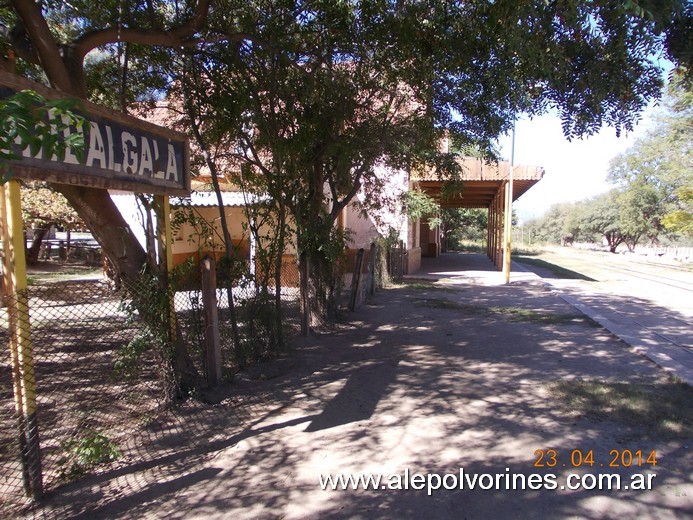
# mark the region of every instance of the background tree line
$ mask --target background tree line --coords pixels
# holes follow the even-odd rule
[[[688,245],[693,239],[693,93],[682,77],[675,77],[670,85],[662,107],[655,120],[654,126],[628,150],[611,160],[608,176],[612,189],[593,198],[575,203],[560,203],[552,206],[544,216],[527,222],[525,226],[532,234],[533,239],[549,243],[596,242],[604,241],[612,253],[622,243],[631,251],[639,244],[659,244],[663,239]]]

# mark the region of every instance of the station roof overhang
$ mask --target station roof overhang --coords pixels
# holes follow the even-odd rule
[[[462,180],[462,190],[453,194],[443,197],[442,192],[445,181],[440,179],[434,171],[412,173],[412,180],[420,189],[433,198],[444,208],[488,208],[499,190],[503,189],[510,176],[510,163],[506,161],[495,163],[488,163],[480,159],[466,158],[459,160],[463,169]],[[513,168],[513,200],[516,200],[542,179],[544,172],[543,167],[516,165]]]

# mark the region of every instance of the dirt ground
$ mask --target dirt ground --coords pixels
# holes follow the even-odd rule
[[[624,383],[627,388],[673,385],[663,371],[583,316],[537,281],[519,281],[510,286],[484,285],[471,279],[412,282],[378,292],[370,302],[354,313],[346,313],[338,327],[302,341],[286,357],[254,367],[238,377],[234,384],[183,405],[174,416],[153,417],[141,435],[133,438],[119,462],[54,493],[33,515],[48,518],[433,518],[684,518],[693,512],[692,462],[690,429],[669,429],[649,415],[658,407],[656,396],[644,404],[641,420],[627,421],[608,407],[589,414],[562,401],[554,384],[588,380],[603,383]],[[320,474],[382,474],[384,483],[398,481],[392,474],[460,474],[460,467],[467,474],[500,474],[500,489],[445,489],[434,490],[429,496],[426,489],[321,490]],[[618,473],[626,484],[633,474],[652,475],[652,490],[560,489],[569,474]],[[504,489],[505,475],[556,474],[556,489]],[[613,451],[649,454],[656,449],[656,464],[608,467]],[[593,454],[593,465],[571,463],[571,456]],[[546,463],[556,451],[556,467],[534,467],[541,454]]]

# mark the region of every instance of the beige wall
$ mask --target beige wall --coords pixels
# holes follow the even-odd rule
[[[260,239],[260,243],[259,247],[262,247],[263,242],[267,241],[274,236],[275,230],[269,225],[261,225],[258,231]],[[291,231],[285,241],[284,256],[297,254],[295,243],[295,234]],[[296,228],[292,225],[293,220],[290,220],[287,225],[290,231]]]
[[[351,234],[351,239],[346,247],[357,250],[361,248],[368,249],[372,243],[378,239],[380,235],[374,223],[370,217],[364,217],[353,205],[349,205],[343,212],[342,221],[342,225],[350,230]]]
[[[200,258],[208,254],[218,258],[224,253],[223,236],[218,209],[217,207],[193,207],[193,214],[211,224],[211,228],[206,236],[201,236],[199,228],[195,228],[192,224],[185,223],[174,232],[173,254],[174,266],[181,263],[190,256]],[[241,258],[250,259],[250,248],[249,233],[243,229],[243,224],[246,220],[243,210],[238,207],[225,208],[226,221],[228,225],[235,251]],[[175,213],[178,209],[172,207],[173,219],[175,219]]]
[[[218,259],[224,254],[224,249],[218,207],[198,207],[193,209],[196,216],[214,224],[212,236],[202,237],[197,229],[191,224],[184,224],[174,233],[173,256],[174,267],[191,257],[198,261],[208,254]],[[250,231],[244,225],[247,221],[243,208],[237,207],[227,207],[225,213],[236,255],[249,261],[251,257],[251,248]],[[285,286],[298,287],[298,271],[295,245],[289,236],[282,259],[282,282]],[[258,247],[262,247],[263,237],[269,237],[273,231],[270,226],[263,226],[259,229],[260,241]]]

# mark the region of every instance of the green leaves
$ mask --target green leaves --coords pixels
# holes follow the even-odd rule
[[[60,469],[61,477],[66,480],[72,480],[82,475],[100,464],[106,464],[114,461],[122,457],[122,453],[114,442],[104,434],[88,429],[79,437],[74,437],[62,443],[61,448],[64,454],[58,463]]]
[[[443,223],[442,222],[441,209],[437,202],[431,197],[422,191],[412,189],[407,191],[403,195],[403,201],[407,216],[414,220],[426,218],[429,227],[433,228]]]
[[[642,235],[656,238],[661,231],[686,234],[691,231],[686,224],[687,218],[693,218],[693,208],[687,195],[693,182],[693,93],[678,76],[671,84],[664,104],[666,108],[659,113],[654,127],[628,150],[615,158],[610,165],[609,178],[618,188],[621,194],[621,222],[625,232],[632,236]]]
[[[21,191],[22,201],[22,216],[26,225],[37,227],[46,223],[62,227],[71,230],[83,230],[87,227],[76,212],[63,196],[49,187],[45,183],[33,181],[23,183]]]
[[[0,101],[0,168],[8,162],[21,159],[23,151],[27,151],[32,157],[41,153],[46,157],[56,157],[59,162],[63,160],[68,149],[77,155],[78,159],[82,159],[85,146],[83,130],[86,123],[85,119],[77,113],[79,106],[78,101],[73,99],[63,99],[49,100],[32,90],[22,90]],[[70,132],[74,127],[78,132]]]
[[[664,234],[676,240],[678,234],[686,237],[693,236],[693,120],[693,94],[686,84],[683,73],[676,76],[664,101],[664,109],[658,114],[654,127],[628,150],[613,159],[610,165],[608,180],[616,187],[609,192],[578,204],[555,206],[550,210],[550,214],[532,224],[537,232],[547,240],[558,242],[560,238],[569,238],[576,241],[597,241],[604,237],[613,249],[623,241],[631,250],[636,244],[649,240],[656,243]]]

